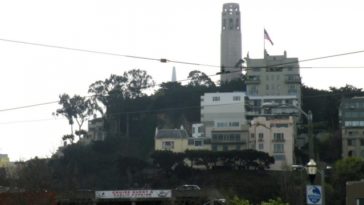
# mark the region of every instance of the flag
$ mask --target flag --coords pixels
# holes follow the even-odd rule
[[[266,30],[264,28],[264,39],[268,40],[272,45],[274,45]]]

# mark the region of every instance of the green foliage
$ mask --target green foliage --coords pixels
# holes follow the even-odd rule
[[[169,151],[156,151],[151,154],[151,158],[153,159],[153,164],[159,168],[160,168],[165,171],[166,174],[170,174],[176,165],[181,164],[183,164],[183,155],[180,153],[176,153]]]
[[[63,94],[59,96],[60,100],[59,103],[62,107],[56,110],[56,115],[62,115],[67,118],[68,121],[71,127],[71,133],[69,136],[73,135],[73,126],[74,122],[76,122],[78,126],[78,131],[81,131],[81,129],[84,123],[88,120],[88,116],[92,115],[93,111],[90,100],[88,100],[84,97],[78,96],[80,95],[75,95],[71,97],[67,94]],[[65,138],[70,139],[70,136]],[[82,135],[78,135],[79,137]]]
[[[174,153],[170,151],[157,151],[153,152],[151,156],[154,161],[154,164],[169,173],[172,171],[172,167],[178,164],[182,165],[184,160],[189,160],[191,168],[195,165],[204,165],[207,169],[223,167],[226,169],[253,170],[264,170],[269,168],[270,164],[274,163],[274,158],[270,156],[266,153],[254,150],[228,151],[223,151],[217,152],[206,150],[188,150],[184,153]]]
[[[334,168],[335,172],[335,178],[341,181],[348,181],[359,180],[363,178],[364,178],[364,163],[363,159],[355,157],[349,157],[344,159],[338,160],[335,164]]]
[[[262,204],[260,205],[289,205],[289,204],[284,202],[279,198],[275,199],[271,199],[267,201],[269,202],[262,202]]]
[[[190,80],[191,81],[187,84],[190,86],[194,86],[211,87],[209,88],[214,87],[216,86],[214,82],[204,73],[200,71],[196,70],[194,70],[189,73],[188,77]]]
[[[240,199],[239,197],[235,196],[230,200],[229,200],[228,204],[233,205],[252,205],[248,200]]]
[[[18,187],[30,192],[39,192],[51,189],[52,181],[52,172],[49,166],[48,167],[48,163],[47,159],[40,159],[36,157],[36,158],[29,160],[25,162],[22,162],[18,164],[18,169],[19,167],[18,174],[17,185]]]

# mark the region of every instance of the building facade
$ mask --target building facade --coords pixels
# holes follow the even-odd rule
[[[271,167],[272,170],[282,170],[293,165],[294,159],[294,140],[296,135],[295,118],[291,116],[289,117],[276,118],[258,117],[253,119],[249,130],[250,136],[250,140],[249,138],[251,148],[261,152],[265,152],[274,157],[275,163]]]
[[[349,99],[343,99],[340,105],[339,112],[340,124],[342,136],[342,157],[348,157],[352,156],[359,157],[364,157],[364,97],[356,97]]]
[[[245,108],[246,96],[244,92],[230,92],[228,93],[205,93],[201,98],[201,121],[205,128],[205,136],[209,138],[212,137],[211,133],[214,128],[215,131],[220,128],[225,129],[229,129],[233,130],[240,129],[241,125],[246,125],[247,121],[245,117]]]
[[[193,138],[188,135],[187,131],[183,128],[179,129],[156,129],[155,138],[155,150],[166,151],[171,151],[177,153],[182,153],[186,151],[187,150],[210,150],[211,148],[211,140],[206,138],[202,137]]]
[[[0,167],[7,167],[10,163],[10,162],[9,158],[7,154],[0,154]]]
[[[242,51],[241,28],[240,13],[239,4],[235,3],[224,3],[222,13],[221,36],[221,79],[221,83],[227,82],[233,80],[239,79],[242,77],[241,68]]]
[[[286,52],[284,52],[284,55],[269,55],[265,50],[263,59],[253,59],[248,56],[246,58],[247,69],[246,76],[247,94],[250,98],[250,96],[296,96],[298,100],[299,106],[301,101],[301,80],[299,66],[298,62],[298,58],[288,58]]]
[[[286,95],[288,96],[279,95],[281,96],[248,96],[248,102],[246,107],[247,111],[246,113],[247,119],[251,119],[255,117],[262,116],[282,116],[280,115],[289,116],[300,116],[300,105],[298,97],[293,95],[292,96]]]
[[[104,127],[104,119],[102,118],[95,118],[97,119],[89,120],[88,123],[88,139],[92,141],[104,141],[106,137],[106,133]]]
[[[248,148],[248,130],[247,121],[245,116],[246,96],[244,92],[230,92],[228,93],[205,93],[201,98],[201,122],[204,126],[205,130],[205,137],[211,139],[211,149],[214,151],[243,150]]]

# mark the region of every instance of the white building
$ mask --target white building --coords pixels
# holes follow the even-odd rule
[[[296,135],[295,118],[291,116],[290,117],[280,118],[274,118],[258,117],[253,119],[249,130],[250,136],[250,142],[251,148],[255,149],[259,151],[265,152],[274,157],[275,163],[271,167],[272,170],[282,170],[294,164],[294,140]]]
[[[205,93],[201,98],[201,121],[205,128],[205,135],[207,138],[211,138],[211,150],[218,151],[239,150],[248,148],[248,132],[247,121],[245,117],[245,92],[230,92],[228,93]]]

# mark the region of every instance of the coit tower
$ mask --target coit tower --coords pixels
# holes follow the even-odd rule
[[[223,83],[241,78],[242,49],[241,36],[241,30],[240,15],[239,4],[235,3],[224,3],[222,13],[221,36],[221,78],[221,83]]]

